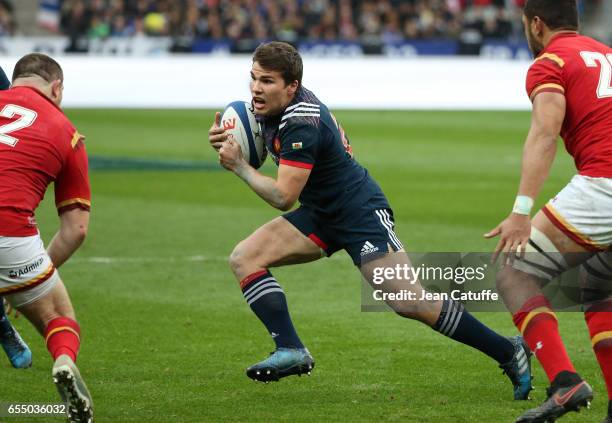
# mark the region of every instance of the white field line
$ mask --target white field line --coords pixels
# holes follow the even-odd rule
[[[100,256],[86,257],[82,257],[70,259],[68,263],[109,265],[120,264],[147,263],[175,263],[198,262],[228,262],[230,256],[216,256],[193,255],[189,256],[179,256],[147,257],[143,256],[121,257]],[[342,254],[338,254],[331,257],[330,259],[347,259]]]
[[[183,256],[143,257],[109,257],[99,256],[80,258],[75,258],[69,261],[75,263],[111,264],[134,263],[148,263],[171,262],[202,262],[213,261],[215,262],[228,261],[229,256],[214,256],[195,255],[191,256]]]

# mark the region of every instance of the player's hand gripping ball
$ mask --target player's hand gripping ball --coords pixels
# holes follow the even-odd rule
[[[222,115],[220,125],[228,134],[230,139],[238,143],[245,159],[252,167],[259,168],[265,160],[267,153],[264,140],[261,134],[259,125],[251,108],[251,104],[243,101],[235,101],[227,105]]]

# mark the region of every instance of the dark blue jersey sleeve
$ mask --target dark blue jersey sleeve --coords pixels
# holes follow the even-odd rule
[[[283,128],[280,133],[281,146],[280,159],[279,164],[281,164],[308,169],[312,169],[315,163],[318,151],[320,139],[320,133],[318,128],[311,123],[292,123]]]
[[[10,82],[2,68],[0,68],[0,90],[7,90],[10,86]]]

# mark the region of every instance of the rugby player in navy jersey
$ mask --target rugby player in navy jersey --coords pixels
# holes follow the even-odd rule
[[[32,362],[32,353],[28,346],[23,340],[11,323],[5,311],[4,303],[4,299],[0,296],[0,343],[8,358],[14,368],[27,368],[31,366]],[[10,81],[1,67],[0,69],[0,90],[7,90],[10,86]]]
[[[310,91],[301,85],[303,69],[301,57],[293,47],[285,43],[272,42],[258,46],[253,57],[250,87],[254,111],[260,121],[268,152],[278,166],[277,178],[264,176],[246,162],[238,144],[230,139],[221,126],[219,112],[209,132],[209,142],[218,151],[221,165],[245,181],[254,192],[272,206],[287,213],[265,224],[236,246],[230,257],[230,266],[250,307],[266,327],[276,345],[276,350],[266,359],[248,368],[247,375],[252,379],[267,382],[291,375],[309,373],[314,366],[314,360],[298,336],[289,314],[285,294],[269,269],[277,266],[310,262],[343,249],[348,253],[365,278],[372,283],[374,269],[411,264],[394,230],[393,212],[382,190],[365,169],[353,157],[346,135],[326,106]],[[404,317],[418,320],[452,339],[474,347],[497,361],[514,384],[514,399],[526,399],[531,388],[530,352],[521,337],[507,338],[499,335],[474,318],[458,301],[386,301],[396,313]],[[381,288],[387,292],[399,292],[407,287],[404,280],[387,280]],[[418,282],[408,287],[421,299],[424,290]],[[298,200],[301,206],[290,211]]]

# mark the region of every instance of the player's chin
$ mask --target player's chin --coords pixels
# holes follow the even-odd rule
[[[254,109],[253,110],[255,114],[265,116],[269,114],[269,109],[266,107],[265,103],[253,103],[254,107]]]

